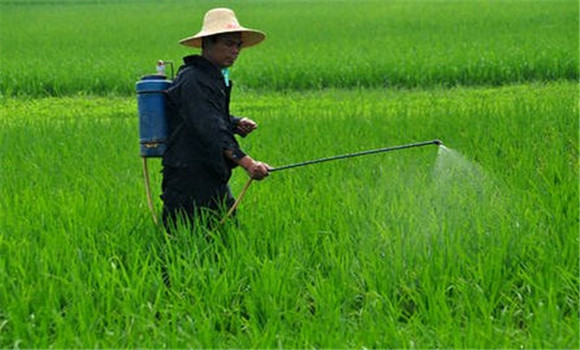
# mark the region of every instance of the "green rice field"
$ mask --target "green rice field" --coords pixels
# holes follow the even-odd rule
[[[0,1],[0,348],[226,348],[569,349],[580,348],[579,135],[579,3],[574,1],[233,1]],[[180,63],[181,57],[195,51],[177,45],[178,40],[198,32],[204,12],[219,5],[233,8],[244,26],[264,30],[269,36],[263,44],[243,52],[233,69],[232,113],[257,120],[259,129],[241,142],[244,151],[274,167],[334,155],[440,139],[445,147],[429,146],[335,161],[277,172],[250,186],[240,205],[237,217],[214,231],[182,228],[170,238],[154,225],[147,203],[139,147],[137,104],[134,89],[138,77],[152,72],[158,58]],[[155,211],[160,213],[160,160],[148,159]],[[249,177],[237,168],[231,181],[232,191],[238,195]],[[165,267],[171,279],[171,288],[164,284],[161,271]]]

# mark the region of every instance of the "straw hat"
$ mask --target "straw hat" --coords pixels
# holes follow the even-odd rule
[[[242,47],[246,48],[257,44],[264,40],[266,36],[264,32],[257,30],[242,27],[239,23],[234,12],[232,10],[225,8],[217,8],[208,11],[205,15],[201,31],[195,35],[180,40],[181,44],[192,47],[201,48],[202,38],[205,37],[225,33],[233,33],[240,32],[242,36]]]

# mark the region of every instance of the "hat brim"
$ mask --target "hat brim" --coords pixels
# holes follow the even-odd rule
[[[242,48],[250,47],[260,43],[264,40],[266,36],[265,33],[258,30],[243,28],[237,28],[229,30],[221,30],[218,32],[208,32],[202,31],[195,35],[183,39],[178,42],[183,45],[192,47],[201,48],[202,46],[202,38],[215,35],[229,33],[235,33],[239,32],[242,36]]]

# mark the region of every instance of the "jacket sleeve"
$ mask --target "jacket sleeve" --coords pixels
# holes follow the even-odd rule
[[[235,157],[242,158],[245,156],[233,134],[230,116],[226,113],[225,104],[225,92],[217,86],[196,78],[193,74],[186,73],[178,92],[180,104],[180,113],[185,123],[186,128],[188,129],[204,151],[208,160],[213,162],[224,161],[224,151],[231,150]]]
[[[231,115],[230,118],[231,127],[232,133],[236,134],[244,138],[247,136],[247,133],[245,133],[241,131],[238,129],[238,125],[240,122],[242,118],[243,117],[238,117]]]

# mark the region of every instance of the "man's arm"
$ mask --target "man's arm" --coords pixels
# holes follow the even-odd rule
[[[258,180],[260,180],[268,176],[269,171],[270,167],[265,163],[257,161],[245,154],[242,158],[235,157],[233,150],[226,150],[224,153],[226,157],[246,170],[251,178]]]

